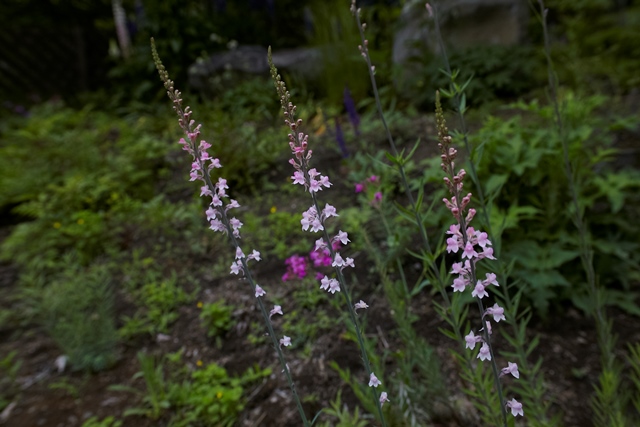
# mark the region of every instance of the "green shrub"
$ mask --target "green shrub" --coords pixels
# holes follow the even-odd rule
[[[113,295],[111,287],[111,277],[106,267],[99,265],[94,265],[88,268],[71,265],[61,275],[48,285],[41,300],[42,321],[53,338],[67,357],[73,369],[98,371],[109,367],[116,361],[117,353],[118,337],[113,314]]]

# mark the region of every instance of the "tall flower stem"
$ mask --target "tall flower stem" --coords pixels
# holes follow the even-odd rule
[[[467,219],[464,214],[465,206],[464,200],[471,195],[465,196],[461,193],[463,176],[455,172],[453,159],[456,153],[452,156],[443,156],[443,168],[448,176],[448,182],[452,183],[450,190],[453,196],[451,200],[455,207],[458,213],[457,218],[462,236],[463,248],[469,244],[469,237],[467,231]],[[494,380],[495,388],[498,394],[503,422],[504,427],[507,427],[507,414],[496,360],[491,339],[489,327],[485,323],[485,310],[481,297],[476,297],[477,303],[483,326],[482,331],[483,331],[484,341],[488,346],[491,355],[490,359]],[[442,146],[442,152],[449,152],[449,143],[450,139],[444,118],[444,114],[441,105],[439,91],[436,94],[436,123],[438,134],[438,138]],[[470,270],[470,284],[475,285],[477,281],[476,266],[475,261],[469,262]],[[459,186],[454,184],[459,182]]]
[[[191,152],[197,165],[196,170],[203,172],[198,177],[203,180],[209,194],[216,194],[220,188],[211,180],[203,151],[196,140],[200,132],[200,125],[194,126],[195,122],[191,118],[191,112],[189,107],[183,108],[182,104],[181,93],[174,88],[174,83],[170,78],[160,59],[156,49],[154,40],[152,37],[151,44],[153,58],[168,95],[173,103],[173,107],[178,117],[179,124],[189,141],[185,149]],[[256,295],[259,308],[264,320],[273,346],[275,350],[290,388],[299,413],[305,427],[312,426],[307,419],[289,369],[276,334],[261,296]],[[235,233],[237,229],[233,227],[227,213],[229,209],[239,205],[230,203],[225,203],[220,199],[220,205],[215,211],[221,222],[232,246],[237,254],[242,252]],[[244,275],[254,293],[259,287],[253,278],[245,255],[239,257]]]
[[[584,211],[579,202],[579,192],[576,185],[574,172],[569,156],[569,142],[560,110],[560,104],[558,98],[558,84],[552,60],[547,19],[547,11],[543,0],[538,0],[540,11],[539,18],[542,24],[544,40],[544,49],[547,62],[547,69],[550,99],[553,106],[555,122],[562,146],[564,167],[570,194],[573,220],[579,235],[579,246],[581,262],[586,275],[588,286],[588,294],[591,301],[590,313],[593,317],[596,325],[597,340],[600,350],[603,370],[600,381],[601,389],[597,391],[595,400],[601,407],[602,413],[595,413],[599,417],[607,418],[598,421],[612,425],[624,423],[624,413],[621,406],[623,392],[617,387],[608,387],[604,382],[619,381],[620,367],[616,360],[614,351],[616,339],[612,332],[612,322],[608,319],[604,309],[605,305],[603,291],[597,284],[596,274],[593,262],[593,251],[590,240],[590,234],[584,216]]]
[[[290,163],[296,167],[305,187],[310,193],[312,200],[312,209],[316,214],[320,225],[317,229],[322,230],[323,240],[331,257],[336,275],[347,309],[350,321],[354,329],[361,354],[363,364],[369,378],[375,378],[366,349],[365,338],[357,318],[348,287],[342,270],[345,265],[338,265],[337,259],[343,260],[333,247],[325,222],[328,217],[320,207],[316,193],[317,189],[312,189],[311,181],[320,174],[313,170],[314,174],[310,173],[309,162],[312,152],[307,145],[307,136],[298,131],[303,120],[295,118],[296,108],[290,100],[290,95],[276,68],[273,63],[271,55],[271,51],[269,47],[268,60],[274,85],[278,93],[284,114],[285,122],[290,129],[289,139],[291,148],[295,157]],[[388,426],[382,411],[382,398],[378,394],[375,385],[370,388],[382,427]],[[331,185],[326,177],[322,177],[326,179],[323,184],[326,188]]]
[[[403,164],[404,162],[398,150],[388,125],[386,121],[380,98],[374,71],[375,69],[371,61],[368,49],[368,42],[364,34],[367,25],[361,22],[360,10],[355,7],[355,0],[352,0],[351,10],[356,20],[361,40],[360,51],[366,62],[378,114],[384,127],[386,136],[399,173],[404,191],[408,199],[415,223],[419,229],[421,239],[428,256],[425,260],[431,272],[431,277],[434,281],[438,292],[444,302],[444,307],[438,307],[438,311],[451,327],[456,341],[461,347],[461,353],[468,373],[474,370],[471,357],[465,349],[461,318],[455,311],[455,307],[447,291],[438,267],[435,262],[435,258],[423,220],[420,212],[420,208],[416,202],[408,182],[407,175]],[[483,387],[478,386],[477,388],[483,396],[484,401],[488,406],[490,401]]]

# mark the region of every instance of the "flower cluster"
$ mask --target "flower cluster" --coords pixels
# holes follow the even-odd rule
[[[476,335],[472,329],[465,338],[466,348],[473,350],[478,342],[482,344],[477,356],[482,361],[493,361],[493,353],[490,338],[492,331],[492,326],[488,316],[492,316],[496,323],[502,320],[506,320],[503,308],[496,303],[491,307],[484,310],[482,300],[490,296],[487,290],[489,286],[499,286],[496,274],[487,272],[483,281],[477,277],[476,264],[483,259],[495,260],[492,244],[486,233],[468,226],[477,212],[468,206],[471,200],[472,194],[462,195],[464,177],[466,173],[463,168],[455,172],[455,162],[457,155],[457,150],[451,146],[451,137],[448,133],[438,95],[436,99],[436,124],[441,154],[441,166],[446,175],[444,181],[451,195],[450,199],[445,198],[442,200],[457,222],[451,225],[446,234],[450,236],[447,240],[447,253],[461,253],[461,261],[453,264],[451,273],[458,276],[453,280],[452,288],[454,292],[463,292],[468,288],[472,289],[472,296],[478,299],[479,305],[482,309],[482,335]],[[501,369],[501,375],[512,374],[515,378],[519,378],[519,374],[517,364],[508,362],[508,367]],[[513,415],[523,415],[522,405],[514,399],[505,404],[511,409]]]
[[[304,279],[309,273],[309,263],[312,263],[314,268],[331,267],[334,261],[328,248],[323,246],[323,239],[319,239],[317,243],[319,246],[310,251],[308,257],[295,254],[286,259],[285,263],[287,270],[282,277],[283,282],[293,279]],[[342,241],[348,242],[347,233],[340,231],[339,233],[342,239],[333,241],[332,248],[334,252],[340,249]],[[316,271],[315,279],[320,280],[325,276],[321,273]]]

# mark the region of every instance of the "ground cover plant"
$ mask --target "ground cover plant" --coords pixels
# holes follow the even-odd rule
[[[541,37],[531,74],[543,73],[517,86],[521,99],[502,99],[509,77],[491,74],[501,55],[470,79],[479,58],[453,53],[439,30],[439,4],[417,5],[441,47],[425,71],[440,68],[430,91],[409,101],[396,98],[382,48],[388,45],[375,17],[380,9],[347,7],[332,20],[325,6],[322,22],[354,25],[345,41],[353,44],[351,54],[340,46],[341,67],[356,64],[347,77],[362,76],[357,86],[335,86],[337,64],[325,99],[309,99],[310,91],[271,65],[272,83],[263,76],[240,83],[209,103],[177,90],[154,50],[154,59],[179,121],[160,106],[109,111],[93,105],[78,109],[56,101],[31,108],[27,117],[7,116],[0,121],[0,204],[4,220],[0,235],[0,421],[12,425],[144,426],[299,425],[340,426],[514,426],[633,426],[639,422],[640,376],[637,293],[638,281],[638,121],[632,94],[621,97],[634,83],[624,67],[607,81],[599,68],[590,77],[556,60],[573,47],[553,44],[548,14],[572,5],[535,3],[532,17]],[[589,78],[617,89],[611,93],[581,86]],[[339,40],[339,29],[325,27],[316,39]],[[163,61],[172,52],[159,37]],[[576,35],[582,31],[578,20],[568,23]],[[584,45],[571,54],[577,59],[588,52]],[[601,6],[591,5],[580,11],[589,16]],[[608,57],[621,60],[613,48]]]

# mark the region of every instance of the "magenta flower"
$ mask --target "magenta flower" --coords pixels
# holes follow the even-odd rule
[[[360,183],[356,183],[358,184],[355,184],[355,192],[358,193],[363,192],[364,190],[364,185]]]

